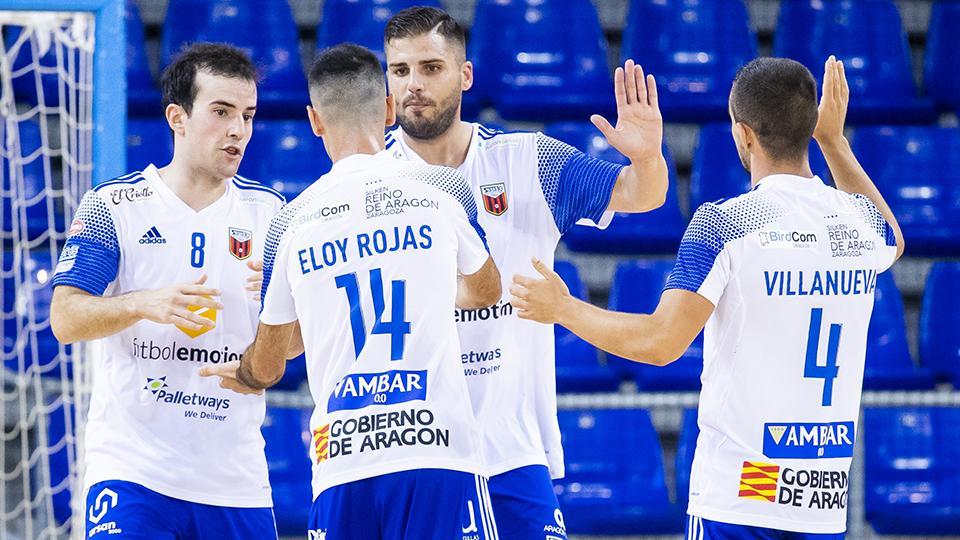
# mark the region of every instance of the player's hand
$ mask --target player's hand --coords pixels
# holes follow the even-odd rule
[[[660,157],[662,152],[663,123],[658,104],[658,96],[655,78],[651,75],[644,76],[642,67],[634,64],[633,60],[627,60],[623,68],[617,67],[614,76],[614,83],[617,111],[617,122],[615,128],[601,115],[594,115],[589,119],[601,132],[609,143],[633,162],[639,162]]]
[[[559,275],[545,265],[535,257],[532,262],[535,269],[542,275],[544,279],[538,279],[515,275],[510,290],[512,297],[510,301],[521,319],[526,319],[548,324],[557,322],[559,314],[565,309],[566,302],[572,299],[568,288]]]
[[[204,286],[208,276],[204,275],[197,280],[157,289],[147,289],[131,293],[130,297],[133,302],[133,309],[140,318],[162,324],[174,324],[188,330],[199,330],[206,327],[215,327],[215,322],[200,315],[207,310],[223,310],[223,305],[215,300],[220,294],[217,289]],[[192,312],[188,307],[199,307]]]
[[[253,274],[246,278],[247,283],[245,289],[254,293],[251,298],[256,301],[261,301],[261,291],[263,279],[263,260],[251,260],[246,263],[248,268],[253,271]]]
[[[212,366],[204,366],[199,371],[199,375],[203,377],[208,377],[215,376],[220,378],[219,387],[227,389],[241,394],[250,395],[263,395],[263,390],[249,387],[239,382],[236,377],[236,373],[240,365],[240,361],[231,361],[225,363]]]
[[[814,132],[814,138],[821,144],[834,141],[842,138],[849,101],[849,87],[846,79],[842,61],[837,61],[832,54],[825,63],[822,94],[818,112],[818,120]]]

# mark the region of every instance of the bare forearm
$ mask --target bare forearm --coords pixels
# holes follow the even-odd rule
[[[276,384],[282,378],[285,371],[287,355],[297,322],[280,325],[267,325],[260,323],[254,343],[244,352],[237,370],[237,380],[248,387],[256,389],[266,389]]]
[[[616,312],[603,309],[578,299],[570,297],[560,311],[561,315],[558,323],[583,339],[604,351],[637,362],[655,365],[665,365],[676,359],[679,355],[673,355],[668,350],[666,338],[655,317],[650,315]]]
[[[487,261],[476,273],[469,275],[461,275],[458,279],[458,285],[456,299],[456,306],[461,309],[477,309],[490,306],[499,301],[502,295],[501,275],[492,258],[488,257]]]
[[[608,210],[635,213],[651,211],[662,206],[665,201],[668,184],[668,170],[665,160],[661,155],[644,161],[635,161],[621,171],[616,183]]]
[[[66,344],[99,339],[118,333],[141,320],[136,309],[135,298],[128,294],[114,297],[101,297],[84,294],[65,294],[55,294],[51,307],[51,324],[54,334],[61,343]]]
[[[878,189],[861,165],[853,153],[848,140],[844,137],[835,137],[827,141],[817,140],[823,153],[837,188],[848,193],[855,193],[863,195],[870,199],[893,230],[897,241],[898,255],[903,251],[904,244],[901,230],[894,214]]]

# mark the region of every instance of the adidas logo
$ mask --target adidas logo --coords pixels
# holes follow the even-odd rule
[[[155,226],[153,226],[140,238],[139,243],[142,244],[165,244],[166,241]]]

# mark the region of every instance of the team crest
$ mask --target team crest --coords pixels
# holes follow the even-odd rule
[[[229,250],[232,255],[239,260],[247,259],[251,255],[252,249],[252,232],[247,230],[231,227],[229,229]]]
[[[495,216],[499,216],[505,213],[508,207],[505,185],[503,182],[495,184],[481,185],[480,188],[483,200],[485,210],[489,213]]]

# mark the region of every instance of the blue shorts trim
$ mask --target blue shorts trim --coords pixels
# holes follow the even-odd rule
[[[738,525],[707,520],[693,515],[687,515],[687,521],[685,539],[690,540],[844,540],[844,533],[826,534],[793,532],[753,526]]]
[[[542,464],[515,469],[489,478],[490,496],[497,522],[500,540],[527,540],[531,539],[566,540],[567,536],[563,515],[558,502],[548,468]]]
[[[310,511],[308,538],[328,540],[498,540],[484,478],[466,472],[438,469],[419,469],[377,476],[331,487],[322,492],[315,500]]]
[[[86,496],[85,527],[87,540],[97,540],[109,538],[144,540],[242,540],[252,538],[271,540],[278,537],[272,508],[239,508],[215,506],[180,500],[155,492],[135,483],[125,481],[111,480],[92,485]]]

